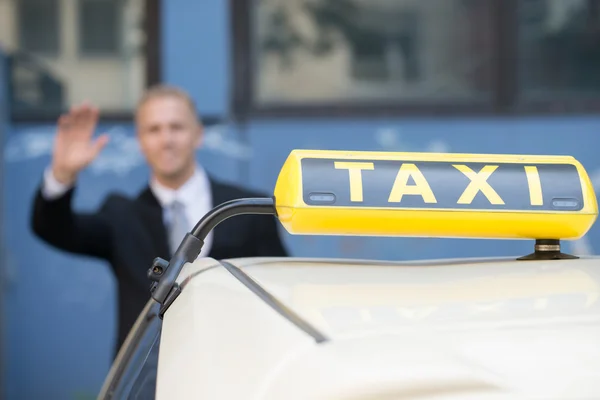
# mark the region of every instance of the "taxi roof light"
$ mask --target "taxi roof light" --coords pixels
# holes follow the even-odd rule
[[[205,215],[184,239],[169,262],[158,257],[148,272],[153,298],[162,305],[159,313],[161,317],[181,291],[176,279],[185,263],[192,262],[198,257],[208,233],[224,220],[240,214],[274,214],[290,234],[475,238],[500,239],[532,239],[536,241],[533,253],[519,260],[578,258],[560,252],[560,239],[576,239],[585,235],[597,218],[598,208],[595,192],[585,169],[575,158],[566,156],[412,153],[294,150],[290,154],[281,169],[272,198],[240,199],[221,204]]]
[[[598,209],[595,193],[585,169],[571,156],[548,156],[367,152],[293,150],[284,163],[275,186],[275,195],[278,218],[287,231],[294,234],[433,237],[508,239],[577,239],[585,234],[597,219]]]

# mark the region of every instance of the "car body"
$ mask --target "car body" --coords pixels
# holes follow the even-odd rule
[[[559,242],[583,237],[599,215],[596,196],[585,169],[573,157],[310,151],[293,151],[283,166],[272,198],[233,201],[214,208],[187,235],[169,262],[158,259],[149,271],[152,297],[116,358],[99,397],[116,399],[323,400],[586,399],[597,398],[600,388],[600,258],[563,254]],[[275,215],[289,233],[306,235],[411,236],[535,240],[534,253],[503,258],[406,261],[387,261],[287,258],[256,258],[221,260],[197,257],[208,232],[224,219],[251,212]]]
[[[200,259],[184,267],[179,278],[184,290],[160,321],[151,302],[136,324],[108,376],[100,398],[142,398],[156,389],[156,399],[254,399],[258,400],[295,399],[369,400],[378,399],[593,399],[600,391],[600,263],[599,257],[561,260],[518,261],[512,258],[468,259],[402,262],[287,258],[226,260]],[[132,394],[139,388],[149,390],[138,397]],[[160,335],[160,348],[150,346]],[[305,325],[318,331],[316,336]]]

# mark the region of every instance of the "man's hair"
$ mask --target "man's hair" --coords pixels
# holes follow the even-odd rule
[[[154,98],[175,97],[185,102],[194,116],[200,121],[200,118],[197,111],[195,103],[189,94],[184,90],[174,86],[163,84],[159,84],[152,86],[146,90],[138,102],[135,110],[137,115],[140,109],[145,103]]]

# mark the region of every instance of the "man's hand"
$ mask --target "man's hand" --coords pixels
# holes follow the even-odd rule
[[[52,171],[55,178],[60,182],[64,184],[73,184],[77,178],[77,175],[94,160],[108,141],[108,135],[104,134],[94,141],[92,139],[98,120],[98,109],[87,104],[77,106],[73,106],[67,114],[63,114],[59,119],[54,145],[52,163]]]

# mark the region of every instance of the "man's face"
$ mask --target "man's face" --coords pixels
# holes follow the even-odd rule
[[[202,137],[202,129],[194,114],[184,100],[174,96],[150,98],[137,112],[137,130],[141,149],[155,175],[164,179],[174,179],[187,172],[195,162],[195,150],[200,146]]]

